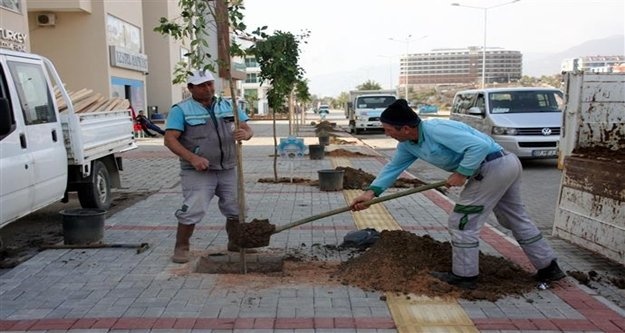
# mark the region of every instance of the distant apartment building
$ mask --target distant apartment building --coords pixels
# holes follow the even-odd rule
[[[617,55],[615,56],[588,56],[566,59],[562,61],[561,69],[562,73],[577,71],[585,72],[608,73],[615,71],[616,68],[625,64],[625,55]]]
[[[482,78],[483,48],[479,47],[469,47],[461,49],[434,49],[429,52],[409,54],[400,59],[400,74],[399,83],[401,92],[407,81],[409,87],[418,85],[441,84],[463,84],[479,82]],[[518,51],[508,50],[501,48],[494,47],[486,49],[486,83],[498,83],[514,81],[520,79],[522,75],[522,54]]]
[[[256,114],[263,115],[267,114],[269,110],[267,96],[268,85],[266,83],[261,85],[260,72],[260,67],[254,56],[245,56],[246,77],[242,84],[243,96],[248,102],[252,102],[248,106],[252,114]]]

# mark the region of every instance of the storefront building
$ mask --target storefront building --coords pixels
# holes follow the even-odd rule
[[[69,91],[76,91],[86,88],[107,97],[118,97],[128,99],[135,110],[146,110],[149,115],[159,112],[164,115],[172,105],[188,95],[185,84],[172,84],[175,64],[183,60],[189,48],[177,41],[153,31],[161,17],[177,18],[180,11],[175,1],[161,0],[142,1],[138,0],[117,1],[99,0],[0,0],[0,40],[2,48],[39,54],[51,59]],[[212,36],[207,51],[218,59],[217,36]],[[227,92],[226,80],[218,79],[216,83],[218,92]],[[232,72],[235,79],[245,79],[244,70]],[[223,78],[225,73],[217,73]]]

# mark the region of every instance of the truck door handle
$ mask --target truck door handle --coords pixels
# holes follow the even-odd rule
[[[57,136],[56,131],[54,128],[51,133],[52,134],[52,138],[53,142],[57,142]]]
[[[20,137],[20,142],[21,148],[25,149],[27,148],[27,144],[25,134],[21,133],[19,137]]]

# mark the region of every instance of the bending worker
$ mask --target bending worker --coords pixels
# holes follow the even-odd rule
[[[558,266],[554,252],[539,230],[529,217],[522,202],[520,188],[520,181],[522,166],[516,155],[508,153],[489,136],[465,124],[451,120],[435,119],[422,122],[418,115],[410,108],[405,100],[399,99],[388,107],[381,115],[380,120],[387,135],[399,141],[395,154],[364,193],[355,198],[351,204],[353,211],[369,208],[362,203],[371,200],[392,185],[398,176],[419,158],[451,173],[446,182],[447,187],[465,186],[448,220],[448,227],[451,235],[452,255],[452,266],[450,272],[432,272],[433,276],[445,282],[466,289],[475,289],[479,274],[479,240],[480,230],[492,210],[501,225],[511,230],[515,238],[533,265],[538,271],[535,277],[538,281],[548,282],[562,279],[565,275]]]

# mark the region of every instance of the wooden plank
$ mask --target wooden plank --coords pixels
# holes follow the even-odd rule
[[[85,111],[89,106],[98,100],[101,96],[99,93],[95,93],[97,94],[92,94],[87,98],[73,105],[76,113],[81,113]]]
[[[109,99],[106,98],[101,96],[98,100],[87,108],[84,112],[88,113],[89,112],[95,112],[100,110],[100,109],[104,104],[109,102]]]

